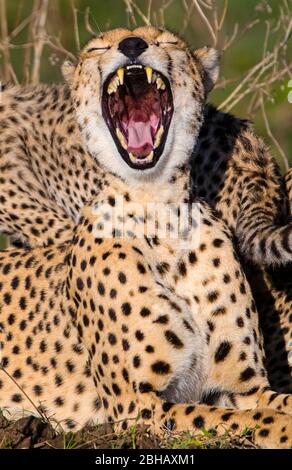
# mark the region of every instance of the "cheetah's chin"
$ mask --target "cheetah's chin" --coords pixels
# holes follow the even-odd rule
[[[152,168],[156,165],[163,152],[173,112],[173,101],[169,80],[159,72],[150,67],[139,64],[133,64],[122,68],[118,69],[106,79],[103,89],[102,104],[103,116],[119,152],[123,159],[131,168],[141,170]]]

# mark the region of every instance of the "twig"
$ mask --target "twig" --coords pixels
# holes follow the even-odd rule
[[[152,4],[152,0],[148,0],[148,5],[147,18],[149,22],[151,22],[151,18]]]
[[[35,35],[36,41],[34,49],[34,56],[31,80],[33,84],[39,83],[40,77],[40,70],[42,54],[45,41],[44,42],[45,32],[46,34],[45,27],[47,17],[48,5],[48,0],[40,0],[39,14],[36,21],[36,28]]]
[[[34,5],[33,10],[34,11],[19,24],[15,27],[13,31],[9,34],[9,40],[10,40],[18,35],[27,25],[31,24],[33,20],[34,20],[37,13],[37,9]],[[35,0],[36,5],[37,4],[39,3],[38,0]]]
[[[126,12],[128,16],[129,22],[132,21],[132,22],[136,27],[137,23],[133,9],[132,3],[131,0],[124,0],[124,1],[126,8]]]
[[[270,138],[278,150],[281,157],[283,161],[285,168],[286,172],[289,168],[289,165],[288,160],[281,146],[278,141],[273,134],[270,127],[265,108],[263,96],[261,96],[261,108],[264,121],[267,133],[267,134]]]
[[[90,7],[86,7],[84,19],[85,23],[85,25],[87,32],[89,32],[92,36],[96,36],[97,34],[97,32],[93,30],[91,26],[89,17],[90,13]]]
[[[252,77],[256,72],[262,68],[265,63],[269,61],[272,55],[273,54],[269,54],[257,64],[253,67],[250,70],[244,78],[228,97],[217,107],[220,109],[225,108],[239,92],[244,86]]]
[[[10,65],[10,56],[8,38],[8,28],[7,19],[6,4],[6,0],[0,0],[0,11],[1,33],[2,41],[3,45],[2,49],[3,55],[3,80],[7,83],[10,79],[10,73],[11,69],[9,63]]]
[[[212,37],[213,41],[213,45],[216,46],[217,42],[217,38],[213,28],[207,17],[201,8],[197,0],[193,0],[193,3],[199,14],[205,23]]]
[[[31,404],[38,414],[43,420],[47,420],[46,419],[45,415],[41,412],[32,400],[25,391],[17,382],[11,375],[4,367],[0,365],[0,370],[2,370],[8,377],[17,387],[24,395]]]
[[[145,25],[150,26],[150,21],[148,18],[138,6],[136,3],[131,0],[124,0],[128,10],[127,10],[135,22],[134,24],[136,24],[136,22],[135,17],[133,14],[133,10],[135,10],[145,24]]]
[[[222,48],[223,53],[224,52],[232,45],[235,40],[237,36],[239,27],[238,23],[235,23],[233,32],[230,38],[226,38],[224,44]]]
[[[34,20],[39,8],[39,0],[34,0],[33,11],[30,17],[26,18],[26,20],[30,20],[29,22],[24,20],[19,26],[18,28],[15,28],[14,32],[15,34],[19,32],[21,30],[21,26],[24,25],[28,24],[27,42],[28,41],[29,42],[33,40],[33,36],[34,22],[31,20]],[[24,52],[23,67],[23,74],[25,79],[25,83],[29,83],[30,81],[30,75],[31,53],[31,48],[26,48]]]
[[[76,61],[76,56],[68,50],[63,46],[58,38],[49,36],[46,36],[45,39],[45,43],[50,47],[55,50],[60,52],[73,61]]]
[[[78,21],[77,10],[74,5],[74,0],[71,0],[71,6],[73,14],[74,24],[74,29],[75,39],[76,43],[77,51],[80,51],[80,39],[79,34]]]

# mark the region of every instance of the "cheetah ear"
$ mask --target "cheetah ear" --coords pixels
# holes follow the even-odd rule
[[[220,55],[218,51],[212,47],[206,46],[207,47],[200,48],[194,51],[195,56],[201,63],[203,67],[204,73],[204,82],[206,93],[210,92],[214,86],[218,78],[219,72],[219,65]]]
[[[65,61],[62,65],[61,69],[62,71],[63,76],[68,84],[70,85],[72,83],[75,70],[76,66],[71,62],[69,61]]]

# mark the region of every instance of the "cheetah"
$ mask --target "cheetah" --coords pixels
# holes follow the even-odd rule
[[[262,141],[254,133],[251,124],[222,112],[210,105],[205,104],[203,122],[195,143],[192,158],[192,169],[193,185],[197,195],[207,201],[228,226],[234,235],[234,242],[244,264],[256,302],[265,339],[266,365],[273,388],[280,392],[292,392],[291,345],[291,311],[289,275],[289,265],[291,257],[291,232],[285,187],[277,164]],[[0,229],[7,234],[15,245],[24,244],[31,246],[63,242],[71,238],[74,226],[78,222],[82,208],[102,190],[105,174],[82,140],[79,126],[75,119],[70,87],[66,85],[43,86],[35,86],[4,88],[0,94]],[[63,70],[70,82],[71,64],[65,64]],[[160,49],[168,46],[156,43],[157,61]],[[104,74],[101,68],[98,73]]]
[[[69,240],[61,245],[5,250],[0,257],[1,280],[0,285],[2,366],[0,373],[0,405],[12,418],[24,414],[43,413],[66,429],[76,429],[87,423],[113,422],[117,431],[126,429],[138,417],[158,433],[211,429],[220,434],[227,427],[238,433],[247,426],[254,429],[254,443],[265,448],[292,448],[292,400],[290,395],[276,393],[271,389],[264,365],[264,354],[256,307],[248,283],[233,246],[231,232],[204,202],[196,198],[191,182],[190,161],[194,144],[200,130],[206,97],[218,75],[218,56],[212,48],[204,48],[193,52],[174,34],[150,27],[133,30],[118,29],[91,40],[82,51],[77,67],[67,71],[76,117],[84,144],[94,156],[103,176],[102,189],[86,204]],[[148,205],[162,202],[179,216],[182,203],[189,208],[197,204],[198,214],[185,217],[186,228],[180,238],[172,236],[173,225],[168,223],[168,236],[160,236],[162,220],[156,218],[149,231],[145,225],[154,218]],[[112,214],[116,209],[118,213],[114,226]],[[119,213],[122,200],[123,213]]]

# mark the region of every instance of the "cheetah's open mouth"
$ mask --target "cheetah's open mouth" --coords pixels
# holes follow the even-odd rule
[[[102,103],[103,116],[106,122],[120,154],[127,164],[132,168],[142,170],[154,167],[158,161],[163,151],[167,136],[173,112],[173,101],[169,81],[160,73],[147,66],[135,64],[117,70],[107,78],[104,85]]]

